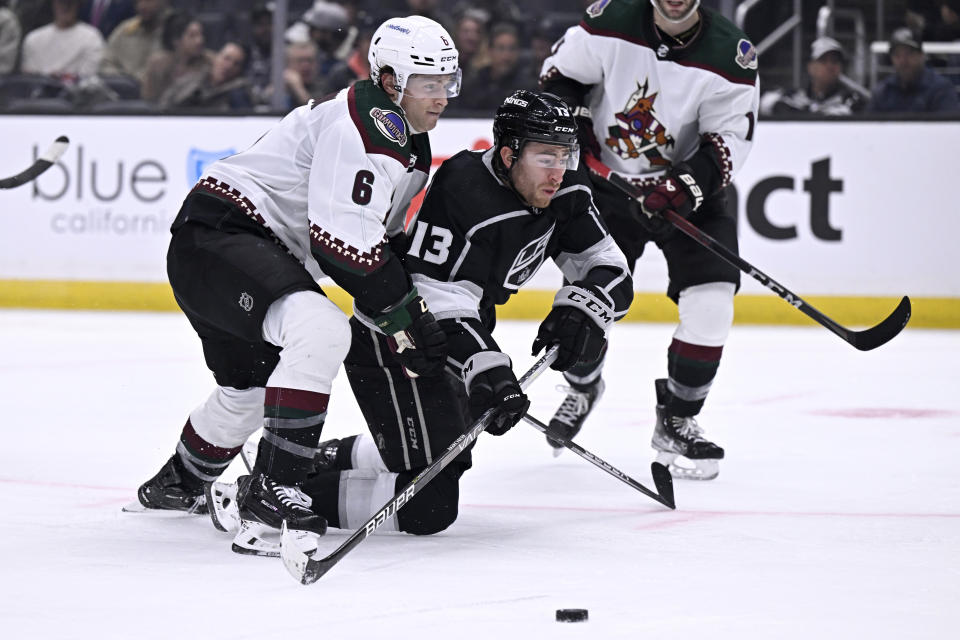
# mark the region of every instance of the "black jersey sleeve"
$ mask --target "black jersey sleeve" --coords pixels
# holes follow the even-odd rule
[[[572,209],[559,230],[559,244],[553,259],[563,273],[566,280],[573,283],[585,283],[595,285],[608,294],[614,302],[614,315],[617,320],[625,316],[634,296],[631,274],[625,256],[610,235],[594,204],[589,189],[579,184],[575,197],[571,199]]]

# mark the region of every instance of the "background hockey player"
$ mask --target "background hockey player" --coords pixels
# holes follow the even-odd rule
[[[318,470],[303,487],[333,527],[356,529],[447,448],[487,409],[495,406],[500,414],[488,431],[501,436],[521,418],[529,403],[519,386],[507,354],[503,353],[491,335],[495,322],[495,305],[502,304],[531,278],[545,260],[552,257],[572,284],[561,289],[534,342],[535,351],[557,343],[560,353],[552,368],[563,370],[582,360],[596,360],[605,346],[608,327],[626,313],[634,292],[625,260],[595,211],[588,186],[576,171],[578,155],[574,121],[566,105],[554,96],[517,90],[497,111],[494,126],[494,147],[485,151],[463,151],[445,162],[436,173],[417,217],[409,228],[405,264],[415,284],[443,327],[449,347],[447,374],[408,378],[375,319],[358,306],[351,323],[353,342],[344,366],[372,435],[354,436],[322,444]],[[460,475],[472,465],[468,448],[380,528],[427,535],[447,528],[457,517]]]
[[[458,53],[448,33],[435,22],[418,16],[386,20],[375,33],[370,50],[371,80],[362,81],[327,101],[298,107],[246,151],[212,164],[187,198],[173,225],[167,270],[178,302],[201,338],[206,361],[218,384],[211,396],[190,414],[173,456],[154,477],[139,488],[138,498],[145,508],[204,510],[203,485],[217,479],[255,429],[264,428],[255,470],[238,492],[241,518],[278,528],[284,518],[292,527],[323,533],[326,525],[299,488],[309,471],[320,438],[332,381],[351,345],[348,318],[326,298],[315,280],[326,274],[351,294],[375,326],[403,346],[397,361],[420,374],[444,366],[446,338],[387,241],[402,232],[405,213],[412,197],[425,186],[432,156],[426,132],[434,128],[449,99],[459,92]]]
[[[583,152],[595,155],[614,170],[629,175],[648,190],[642,208],[598,177],[593,180],[596,202],[611,232],[632,268],[651,240],[664,252],[669,272],[668,296],[678,304],[680,321],[667,354],[667,378],[656,381],[657,423],[652,443],[661,462],[671,463],[678,454],[696,462],[696,468],[687,472],[672,464],[673,474],[706,480],[716,476],[723,449],[705,438],[696,420],[716,374],[733,317],[733,296],[739,285],[739,271],[665,223],[659,213],[673,209],[736,252],[737,246],[736,216],[727,213],[723,192],[748,155],[752,142],[759,95],[756,52],[747,37],[719,14],[699,6],[699,0],[601,0],[589,6],[581,23],[567,30],[543,65],[542,87],[565,98],[579,118]],[[551,423],[551,428],[574,436],[603,391],[600,365],[579,367],[565,373],[572,389]]]

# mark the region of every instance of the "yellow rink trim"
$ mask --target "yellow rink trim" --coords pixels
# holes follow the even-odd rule
[[[0,280],[0,308],[147,311],[174,311],[178,309],[168,283],[150,283],[22,280]],[[897,306],[898,297],[809,296],[804,300],[844,326],[858,327],[871,326],[881,321]],[[783,325],[814,325],[813,321],[772,294],[737,295],[735,323],[740,324]],[[913,328],[960,328],[960,298],[919,298],[912,298],[913,314],[909,326]],[[542,319],[550,308],[555,292],[542,290],[526,290],[519,293],[497,311],[500,319]],[[677,307],[663,294],[637,293],[626,320],[640,322],[677,322]],[[350,310],[350,297],[338,287],[323,287],[329,297],[346,311]]]

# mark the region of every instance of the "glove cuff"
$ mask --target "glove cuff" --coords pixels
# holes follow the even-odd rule
[[[465,363],[462,370],[462,376],[465,388],[469,395],[469,390],[473,380],[477,375],[495,368],[504,366],[512,370],[512,362],[508,355],[502,352],[496,351],[480,351],[471,356]]]
[[[390,336],[405,330],[413,323],[415,319],[428,312],[427,304],[419,295],[416,287],[412,287],[399,301],[382,310],[379,315],[372,318],[373,323],[383,333]]]
[[[588,288],[574,284],[565,286],[558,291],[554,300],[553,307],[568,306],[575,307],[584,313],[606,334],[614,320],[613,301],[611,297],[603,291],[593,287]]]

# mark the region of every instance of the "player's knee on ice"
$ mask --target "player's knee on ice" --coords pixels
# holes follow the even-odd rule
[[[398,512],[398,524],[401,531],[416,535],[430,535],[441,532],[451,526],[458,517],[459,479],[465,469],[454,463],[446,468],[420,491],[413,499]],[[401,474],[397,481],[398,491],[412,478],[404,477],[408,474]]]

